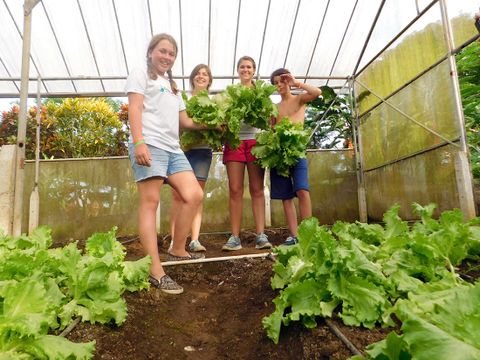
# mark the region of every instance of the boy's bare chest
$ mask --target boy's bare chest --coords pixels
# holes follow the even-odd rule
[[[281,119],[284,117],[288,117],[291,121],[296,122],[303,122],[305,114],[305,106],[298,104],[298,102],[290,100],[291,101],[283,101],[278,104],[278,112],[279,110],[278,118]]]

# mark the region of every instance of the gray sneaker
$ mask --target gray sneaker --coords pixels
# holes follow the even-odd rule
[[[167,275],[162,276],[159,280],[151,276],[149,276],[149,281],[151,285],[164,292],[168,294],[180,294],[183,292],[183,288]]]
[[[233,251],[242,249],[241,241],[239,237],[237,236],[231,235],[226,243],[222,248],[222,250],[227,251]]]
[[[192,240],[189,245],[189,248],[191,252],[205,252],[206,250],[206,248],[198,241],[200,240]]]
[[[256,244],[255,248],[258,249],[268,249],[272,248],[272,244],[268,241],[268,238],[266,234],[262,233],[260,234],[258,234],[256,238]]]
[[[293,236],[289,236],[286,240],[283,245],[291,246],[297,244],[298,244],[298,240],[297,237]]]

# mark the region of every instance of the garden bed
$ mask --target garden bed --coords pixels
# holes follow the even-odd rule
[[[137,293],[124,293],[128,307],[128,318],[121,327],[81,323],[66,337],[76,342],[96,341],[95,359],[346,359],[353,355],[344,343],[330,331],[326,323],[320,319],[317,328],[309,330],[296,323],[282,329],[279,344],[275,345],[266,335],[261,322],[262,318],[272,313],[274,309],[273,300],[277,293],[271,289],[270,282],[273,262],[267,259],[256,258],[166,267],[167,272],[185,288],[184,293],[178,296],[166,295],[154,289]],[[201,242],[208,248],[207,257],[227,256],[262,252],[254,249],[254,233],[245,231],[242,235],[243,250],[232,253],[221,252],[221,247],[228,237],[224,234],[202,235]],[[346,327],[334,318],[332,323],[340,329],[358,350],[362,350],[369,344],[384,338],[390,329],[367,329]],[[140,244],[133,238],[126,241],[127,259],[134,260],[143,256]],[[280,245],[287,235],[284,229],[266,232],[274,245]],[[160,239],[161,257],[165,258],[169,239]]]

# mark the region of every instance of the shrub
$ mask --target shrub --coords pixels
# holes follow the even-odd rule
[[[69,158],[115,156],[126,155],[127,151],[126,143],[128,135],[128,106],[124,104],[118,106],[118,113],[111,101],[104,98],[92,99],[88,98],[67,99],[48,99],[41,108],[41,134],[40,138],[41,150],[41,156],[45,158]],[[0,128],[0,145],[9,144],[15,144],[17,140],[18,119],[19,109],[18,105],[13,105],[10,111],[3,112]],[[35,156],[36,118],[37,107],[31,107],[27,115],[26,152],[26,158],[32,160]]]
[[[480,139],[479,135],[480,127],[480,43],[474,42],[456,56],[460,86],[465,118],[465,124],[467,133],[468,143],[470,148],[472,172],[475,180],[480,182]]]

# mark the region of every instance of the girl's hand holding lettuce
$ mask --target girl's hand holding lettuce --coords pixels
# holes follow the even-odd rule
[[[197,144],[207,144],[215,150],[221,149],[221,142],[226,142],[235,150],[240,144],[239,134],[242,120],[249,125],[262,129],[268,129],[270,125],[269,120],[278,113],[276,106],[271,101],[270,97],[276,90],[275,86],[268,85],[260,79],[253,88],[243,87],[239,84],[228,86],[225,91],[210,98],[207,91],[202,91],[188,99],[183,93],[187,113],[196,123],[208,126],[212,130],[192,131],[185,131],[180,139],[184,149]],[[218,127],[223,127],[225,131],[218,131]]]
[[[187,100],[185,92],[182,94],[186,105],[186,110],[188,115],[194,122],[208,127],[208,130],[192,131],[182,131],[181,144],[184,149],[188,149],[195,145],[204,144],[208,145],[215,151],[221,150],[222,146],[222,132],[218,130],[223,127],[225,123],[225,103],[218,100],[221,100],[216,96],[210,98],[207,91],[204,90]]]

